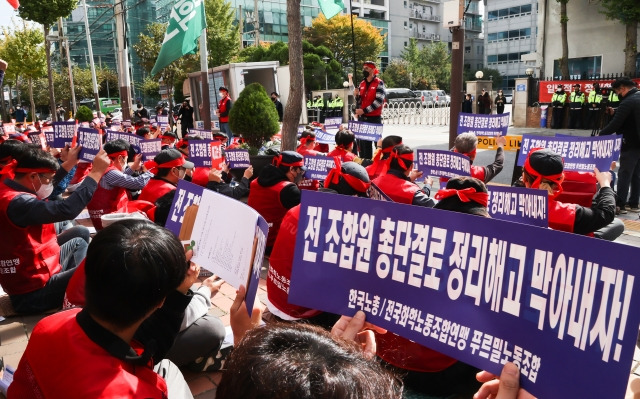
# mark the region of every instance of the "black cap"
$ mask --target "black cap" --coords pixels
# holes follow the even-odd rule
[[[224,86],[221,86],[219,89],[219,91],[224,91],[228,93],[228,89]]]
[[[529,154],[529,164],[533,170],[543,176],[550,176],[557,175],[563,172],[563,161],[561,156],[549,149],[540,149]]]
[[[153,160],[159,165],[159,168],[161,168],[163,164],[182,158],[184,158],[181,152],[174,148],[173,148],[163,150],[156,155]],[[195,165],[191,162],[185,160],[181,166],[187,169],[193,169]]]
[[[304,157],[300,154],[294,151],[283,151],[278,155],[274,157],[273,162],[274,166],[296,166],[300,167],[304,170],[307,170],[304,166]]]

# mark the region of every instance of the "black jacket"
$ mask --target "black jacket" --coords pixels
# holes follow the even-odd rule
[[[617,108],[612,120],[599,132],[599,135],[610,135],[615,133],[623,135],[623,139],[622,150],[636,149],[640,147],[640,93],[637,88],[633,88],[621,100],[620,106]]]

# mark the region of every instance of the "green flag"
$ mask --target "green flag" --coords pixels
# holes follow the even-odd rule
[[[342,0],[318,0],[318,2],[322,12],[327,19],[330,19],[344,10],[344,4]]]
[[[198,41],[201,34],[206,25],[203,0],[177,0],[171,10],[170,19],[162,46],[155,64],[151,72],[152,77],[172,62],[185,55],[195,53],[198,46]]]

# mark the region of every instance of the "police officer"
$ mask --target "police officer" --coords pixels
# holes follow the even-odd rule
[[[588,127],[595,130],[599,129],[600,121],[600,104],[602,101],[602,94],[600,86],[598,82],[593,82],[593,89],[589,92],[588,101]]]
[[[562,84],[558,84],[556,91],[552,97],[552,105],[553,109],[552,120],[552,129],[560,129],[563,127],[564,111],[564,107],[567,97],[567,95]]]
[[[569,97],[570,120],[569,127],[571,129],[582,129],[582,110],[585,100],[585,96],[583,92],[581,92],[581,84],[573,84],[573,90]]]

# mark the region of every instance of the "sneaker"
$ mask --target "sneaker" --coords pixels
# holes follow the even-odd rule
[[[195,372],[212,371],[216,371],[224,369],[224,365],[227,359],[233,348],[232,344],[215,352],[207,356],[202,357],[198,358],[187,366],[188,369]]]
[[[627,208],[616,207],[616,215],[625,214],[627,214],[628,213],[626,209]]]
[[[636,206],[632,206],[628,209],[632,212],[636,213],[640,212],[640,207]]]

